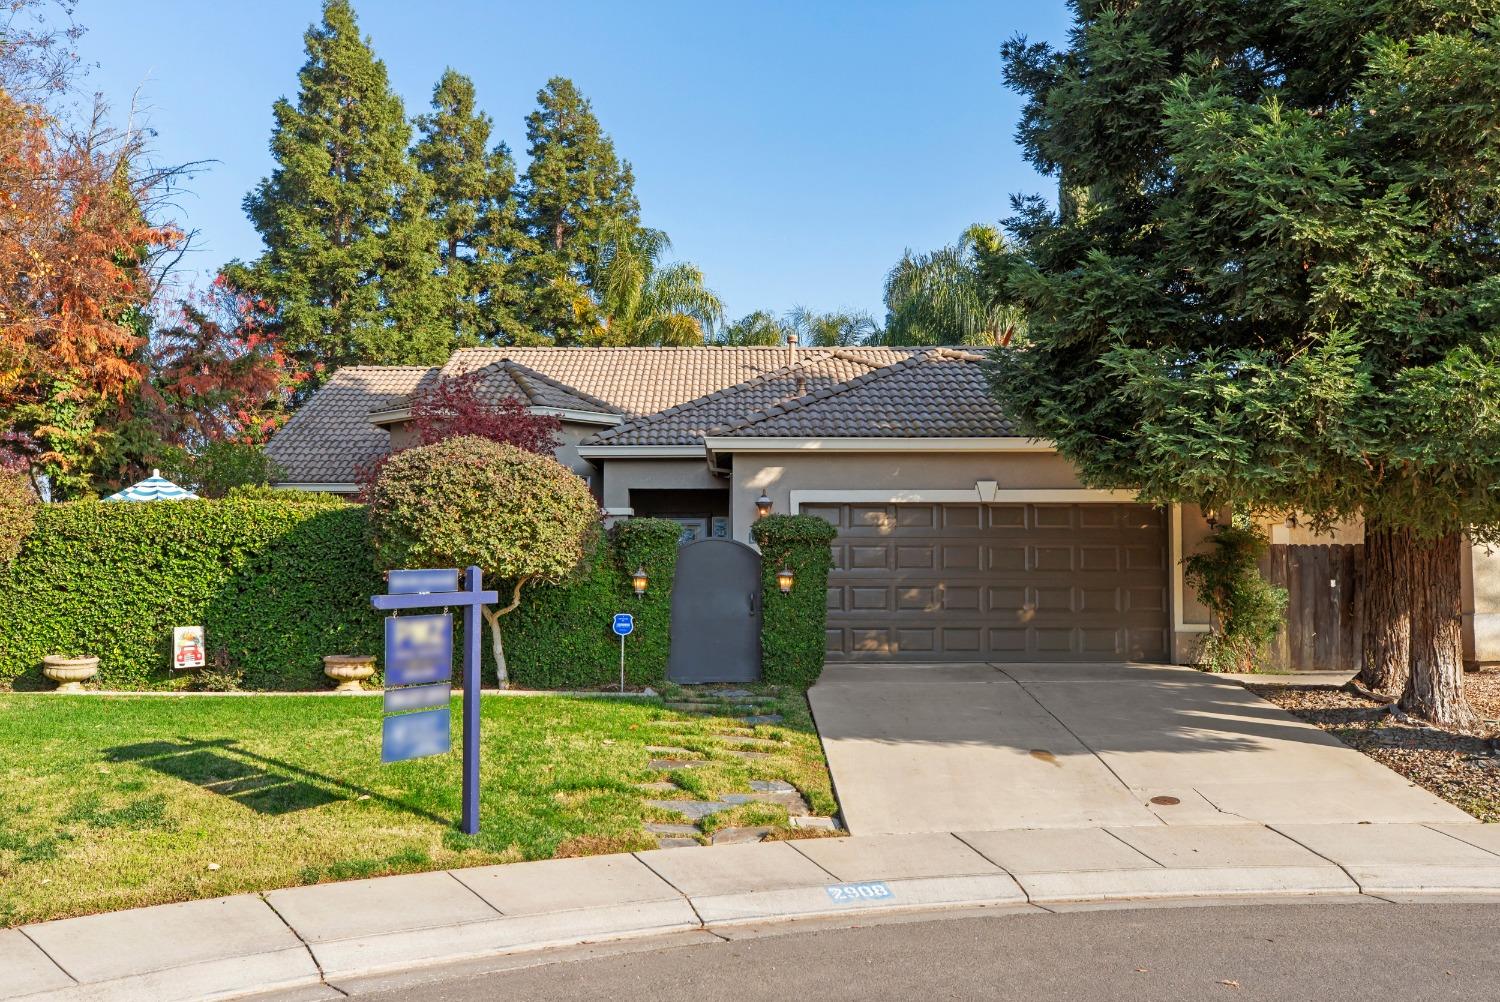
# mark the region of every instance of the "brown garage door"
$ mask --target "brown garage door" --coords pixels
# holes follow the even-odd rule
[[[839,528],[828,592],[827,652],[831,660],[886,660],[1094,661],[1124,659],[1166,661],[1168,637],[1166,515],[1159,509],[1135,504],[820,504],[804,506],[804,512],[824,518]]]

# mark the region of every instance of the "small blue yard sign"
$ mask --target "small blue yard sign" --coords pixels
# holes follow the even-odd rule
[[[623,637],[629,635],[633,632],[634,626],[633,615],[628,613],[616,613],[613,618],[613,632],[617,635]]]

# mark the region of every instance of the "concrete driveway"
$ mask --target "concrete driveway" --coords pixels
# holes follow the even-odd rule
[[[1094,826],[1388,822],[1470,822],[1474,819],[1330,736],[1231,682],[1182,667],[1145,665],[974,664],[829,665],[809,695],[846,825],[855,834]]]

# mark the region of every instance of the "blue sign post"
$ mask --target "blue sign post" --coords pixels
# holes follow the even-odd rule
[[[612,627],[613,631],[620,639],[620,692],[625,692],[625,638],[633,632],[634,626],[633,615],[628,613],[616,613],[613,618]]]
[[[382,762],[391,762],[451,751],[448,680],[452,671],[452,615],[442,613],[410,617],[388,616],[386,623],[386,691],[383,706],[388,715],[383,722]],[[480,608],[499,600],[496,592],[483,590],[480,568],[470,565],[461,591],[457,569],[394,570],[387,575],[388,594],[372,596],[373,607],[384,612],[462,606],[464,629],[463,678],[463,783],[461,831],[472,836],[479,831],[480,636]]]

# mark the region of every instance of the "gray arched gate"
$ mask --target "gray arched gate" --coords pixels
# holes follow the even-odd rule
[[[722,539],[704,539],[679,547],[671,603],[671,643],[667,678],[676,683],[755,682],[761,678],[761,558],[757,551],[743,543]]]

